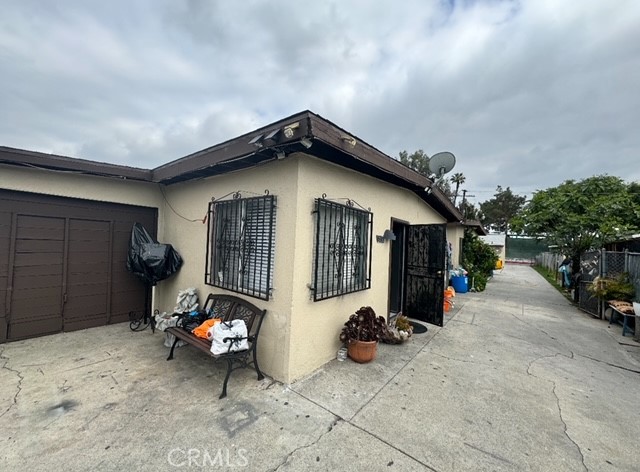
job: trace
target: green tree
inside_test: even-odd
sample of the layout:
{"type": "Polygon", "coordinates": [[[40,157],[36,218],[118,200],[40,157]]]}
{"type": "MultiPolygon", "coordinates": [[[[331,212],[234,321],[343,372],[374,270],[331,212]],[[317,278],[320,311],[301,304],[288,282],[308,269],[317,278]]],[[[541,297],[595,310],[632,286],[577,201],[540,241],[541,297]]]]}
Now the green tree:
{"type": "Polygon", "coordinates": [[[464,183],[466,179],[463,173],[455,173],[450,179],[451,183],[455,184],[455,188],[453,192],[453,203],[455,206],[458,195],[460,185],[464,183]]]}
{"type": "Polygon", "coordinates": [[[443,176],[437,177],[429,171],[429,156],[421,149],[409,154],[405,149],[399,153],[400,162],[432,180],[437,187],[450,199],[452,199],[452,192],[448,179],[443,176]]]}
{"type": "Polygon", "coordinates": [[[432,178],[428,168],[429,158],[427,154],[421,149],[418,150],[410,154],[405,150],[401,151],[399,154],[400,162],[421,174],[430,178],[432,178]]]}
{"type": "Polygon", "coordinates": [[[481,210],[472,203],[465,199],[463,199],[458,206],[459,211],[461,212],[465,220],[472,220],[483,221],[483,216],[481,210]]]}
{"type": "Polygon", "coordinates": [[[527,197],[514,194],[508,186],[505,190],[501,186],[497,186],[494,198],[480,204],[480,208],[483,216],[482,223],[484,226],[508,234],[511,228],[511,223],[513,219],[523,208],[527,197]]]}
{"type": "Polygon", "coordinates": [[[568,180],[556,187],[537,192],[514,222],[514,229],[530,235],[544,237],[550,245],[556,245],[563,253],[571,258],[574,273],[580,270],[580,256],[586,251],[599,248],[603,245],[630,233],[640,231],[640,204],[637,184],[628,184],[618,177],[603,175],[584,179],[580,181],[568,180]]]}

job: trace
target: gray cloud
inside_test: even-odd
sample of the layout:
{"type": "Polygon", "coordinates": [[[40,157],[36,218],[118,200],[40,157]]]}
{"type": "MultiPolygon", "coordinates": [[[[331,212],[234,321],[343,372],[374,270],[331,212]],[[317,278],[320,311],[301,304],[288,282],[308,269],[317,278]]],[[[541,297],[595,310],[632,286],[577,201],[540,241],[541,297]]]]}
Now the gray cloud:
{"type": "Polygon", "coordinates": [[[640,117],[640,57],[636,45],[640,43],[640,6],[632,0],[602,1],[434,1],[408,0],[400,7],[396,1],[305,2],[261,1],[231,2],[149,0],[136,2],[69,2],[22,1],[4,5],[0,29],[0,144],[136,166],[152,167],[225,140],[308,107],[389,154],[421,148],[430,154],[443,150],[453,151],[459,160],[455,170],[467,176],[466,186],[479,202],[490,198],[497,184],[523,194],[564,181],[605,173],[639,181],[638,162],[640,135],[636,130],[640,117]]]}

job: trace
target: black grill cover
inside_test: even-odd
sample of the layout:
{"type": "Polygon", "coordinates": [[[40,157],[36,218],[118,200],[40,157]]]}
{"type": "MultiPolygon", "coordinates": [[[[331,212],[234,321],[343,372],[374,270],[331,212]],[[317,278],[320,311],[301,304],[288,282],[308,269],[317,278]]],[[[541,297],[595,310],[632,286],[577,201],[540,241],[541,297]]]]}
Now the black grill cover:
{"type": "Polygon", "coordinates": [[[156,285],[156,283],[169,277],[179,270],[183,262],[181,257],[177,251],[169,244],[160,244],[152,237],[140,223],[135,223],[132,229],[127,261],[127,270],[131,272],[147,284],[156,285]]]}

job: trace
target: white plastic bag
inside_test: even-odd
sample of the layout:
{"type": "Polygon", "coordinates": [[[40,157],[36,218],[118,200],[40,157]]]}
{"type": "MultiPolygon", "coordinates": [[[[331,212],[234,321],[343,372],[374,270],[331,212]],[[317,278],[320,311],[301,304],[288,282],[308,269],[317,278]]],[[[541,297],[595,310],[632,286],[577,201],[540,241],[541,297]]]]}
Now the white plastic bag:
{"type": "MultiPolygon", "coordinates": [[[[155,315],[156,330],[164,332],[166,328],[176,326],[178,318],[174,316],[168,315],[165,311],[164,313],[155,315]]],[[[164,343],[165,346],[171,348],[175,340],[175,336],[165,332],[164,343]]],[[[185,341],[179,340],[175,347],[180,347],[187,344],[185,341]]]]}
{"type": "Polygon", "coordinates": [[[236,319],[226,322],[218,323],[209,329],[210,333],[207,337],[211,339],[211,352],[216,355],[245,350],[249,348],[247,337],[247,328],[244,320],[236,319]],[[235,338],[240,337],[246,339],[223,341],[226,338],[235,338]]]}
{"type": "Polygon", "coordinates": [[[179,291],[176,301],[177,305],[174,309],[174,313],[184,313],[188,312],[197,311],[198,307],[198,298],[196,288],[192,287],[179,291]]]}

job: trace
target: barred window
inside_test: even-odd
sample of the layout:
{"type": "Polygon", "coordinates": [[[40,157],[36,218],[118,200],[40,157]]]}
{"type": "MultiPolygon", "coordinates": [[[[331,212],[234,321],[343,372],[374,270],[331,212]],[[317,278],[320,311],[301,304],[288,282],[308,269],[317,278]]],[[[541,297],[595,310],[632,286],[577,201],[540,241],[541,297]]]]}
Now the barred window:
{"type": "Polygon", "coordinates": [[[316,227],[315,232],[315,252],[313,274],[313,285],[314,301],[317,301],[370,288],[370,264],[372,237],[372,213],[322,199],[316,199],[315,206],[316,227]]]}
{"type": "Polygon", "coordinates": [[[211,285],[265,300],[269,299],[273,285],[274,245],[276,206],[276,197],[269,195],[252,198],[235,198],[231,200],[210,203],[209,208],[208,249],[205,283],[211,285]]]}

